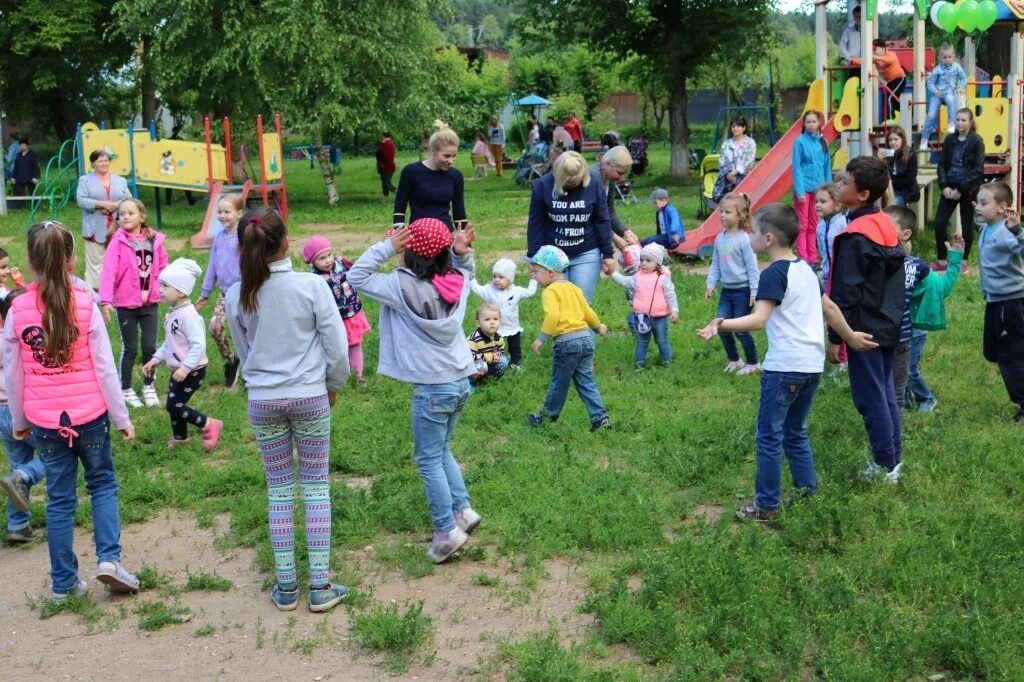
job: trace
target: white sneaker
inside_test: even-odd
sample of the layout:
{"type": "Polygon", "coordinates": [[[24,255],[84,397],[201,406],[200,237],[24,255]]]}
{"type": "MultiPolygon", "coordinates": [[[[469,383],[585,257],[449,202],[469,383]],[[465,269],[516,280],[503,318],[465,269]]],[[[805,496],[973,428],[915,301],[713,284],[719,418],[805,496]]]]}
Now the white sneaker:
{"type": "Polygon", "coordinates": [[[902,461],[896,465],[896,467],[885,475],[885,482],[891,484],[895,484],[899,482],[901,471],[902,465],[902,461]]]}
{"type": "Polygon", "coordinates": [[[723,372],[727,374],[730,374],[735,372],[741,368],[746,364],[742,361],[731,361],[724,367],[723,372]]]}
{"type": "Polygon", "coordinates": [[[122,390],[126,405],[133,408],[139,408],[143,407],[143,404],[134,390],[130,388],[122,390]]]}
{"type": "Polygon", "coordinates": [[[921,142],[920,140],[919,150],[925,151],[929,149],[929,147],[928,138],[922,137],[921,142]]]}
{"type": "Polygon", "coordinates": [[[456,525],[467,534],[471,533],[479,525],[482,520],[481,516],[471,508],[468,507],[455,514],[456,525]]]}
{"type": "Polygon", "coordinates": [[[79,580],[77,585],[73,586],[69,592],[65,593],[60,593],[51,591],[51,599],[54,601],[61,602],[65,600],[70,596],[77,595],[83,595],[89,592],[89,584],[84,580],[79,580]]]}
{"type": "Polygon", "coordinates": [[[158,396],[154,385],[150,384],[143,386],[142,397],[145,407],[159,407],[160,405],[158,396]]]}
{"type": "Polygon", "coordinates": [[[140,584],[136,576],[127,571],[119,562],[105,561],[99,563],[97,569],[97,580],[106,585],[113,593],[135,593],[139,591],[140,584]]]}
{"type": "Polygon", "coordinates": [[[738,376],[747,375],[755,373],[761,371],[761,367],[759,363],[752,364],[745,364],[735,372],[738,376]]]}
{"type": "Polygon", "coordinates": [[[439,564],[445,562],[467,543],[469,539],[468,534],[457,526],[450,531],[441,533],[435,532],[433,542],[427,553],[427,558],[435,563],[439,564]]]}

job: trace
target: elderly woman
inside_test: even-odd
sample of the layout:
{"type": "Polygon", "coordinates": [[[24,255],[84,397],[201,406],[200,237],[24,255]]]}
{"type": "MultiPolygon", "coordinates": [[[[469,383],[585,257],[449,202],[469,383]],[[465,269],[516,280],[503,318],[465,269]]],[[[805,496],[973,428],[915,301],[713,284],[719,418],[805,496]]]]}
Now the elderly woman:
{"type": "Polygon", "coordinates": [[[125,179],[110,172],[110,160],[109,153],[103,150],[94,150],[89,157],[92,171],[79,179],[77,188],[76,201],[82,212],[82,235],[85,242],[85,280],[92,289],[98,290],[107,239],[117,228],[114,216],[119,202],[132,196],[125,179]]]}
{"type": "Polygon", "coordinates": [[[633,162],[632,158],[627,147],[620,145],[613,147],[606,152],[598,163],[591,167],[590,173],[592,181],[597,182],[603,187],[607,198],[607,203],[610,222],[613,233],[612,239],[616,247],[622,252],[629,243],[637,243],[637,237],[626,225],[616,211],[615,191],[612,183],[618,183],[630,172],[633,162]]]}
{"type": "Polygon", "coordinates": [[[532,257],[542,246],[553,245],[564,251],[570,260],[566,278],[581,288],[587,301],[591,302],[602,270],[609,273],[615,270],[607,197],[601,183],[593,180],[583,157],[576,152],[566,151],[557,158],[552,171],[534,183],[527,226],[528,256],[532,257]]]}

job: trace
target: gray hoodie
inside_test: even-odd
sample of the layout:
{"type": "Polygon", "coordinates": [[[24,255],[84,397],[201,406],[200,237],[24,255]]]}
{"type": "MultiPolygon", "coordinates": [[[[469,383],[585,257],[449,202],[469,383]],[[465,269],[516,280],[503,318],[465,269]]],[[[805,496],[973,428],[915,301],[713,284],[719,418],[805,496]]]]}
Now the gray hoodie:
{"type": "Polygon", "coordinates": [[[475,370],[463,326],[470,286],[476,271],[472,252],[462,256],[452,254],[454,267],[465,277],[458,301],[448,304],[442,300],[430,282],[418,278],[405,268],[398,268],[388,274],[376,271],[396,254],[390,240],[384,240],[369,248],[350,269],[347,276],[349,284],[362,295],[381,302],[379,329],[380,344],[378,373],[405,382],[415,384],[442,384],[469,377],[475,370]]]}
{"type": "Polygon", "coordinates": [[[979,256],[981,288],[987,302],[996,302],[1024,298],[1024,232],[1020,237],[1014,236],[1006,226],[1005,220],[995,224],[983,226],[979,241],[979,256]]]}

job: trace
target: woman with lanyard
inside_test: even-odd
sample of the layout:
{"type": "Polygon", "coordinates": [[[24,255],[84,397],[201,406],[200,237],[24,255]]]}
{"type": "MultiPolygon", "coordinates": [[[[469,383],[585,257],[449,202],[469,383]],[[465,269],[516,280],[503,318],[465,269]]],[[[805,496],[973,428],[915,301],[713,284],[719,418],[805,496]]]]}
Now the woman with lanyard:
{"type": "Polygon", "coordinates": [[[82,210],[82,236],[85,241],[85,255],[86,259],[85,282],[94,290],[98,290],[107,239],[117,228],[114,214],[120,201],[132,197],[125,179],[110,172],[110,155],[102,149],[93,151],[89,157],[92,171],[79,179],[75,201],[82,210]]]}
{"type": "Polygon", "coordinates": [[[437,121],[434,126],[439,129],[429,137],[428,156],[424,161],[406,165],[402,170],[395,198],[393,221],[395,228],[422,218],[429,217],[439,219],[452,229],[464,229],[468,226],[464,196],[464,179],[460,171],[453,167],[459,144],[459,136],[442,122],[437,121]]]}

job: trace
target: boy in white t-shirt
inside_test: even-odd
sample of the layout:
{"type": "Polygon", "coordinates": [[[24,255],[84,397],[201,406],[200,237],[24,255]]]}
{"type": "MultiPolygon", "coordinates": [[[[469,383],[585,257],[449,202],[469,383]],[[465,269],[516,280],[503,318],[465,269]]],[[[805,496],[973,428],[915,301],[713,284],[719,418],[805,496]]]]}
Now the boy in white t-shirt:
{"type": "Polygon", "coordinates": [[[808,435],[808,418],[815,393],[823,371],[826,357],[823,318],[855,350],[868,350],[877,346],[868,335],[851,329],[837,306],[825,295],[811,265],[795,257],[792,246],[800,233],[800,222],[793,208],[780,204],[771,204],[758,209],[752,217],[751,245],[756,253],[768,255],[771,263],[761,274],[754,311],[744,317],[729,319],[717,318],[697,333],[707,341],[722,331],[736,332],[766,329],[768,351],[762,364],[761,395],[757,426],[757,465],[754,500],[737,509],[737,518],[764,521],[776,519],[780,505],[783,449],[789,462],[794,485],[806,495],[817,489],[813,456],[808,435]]]}

